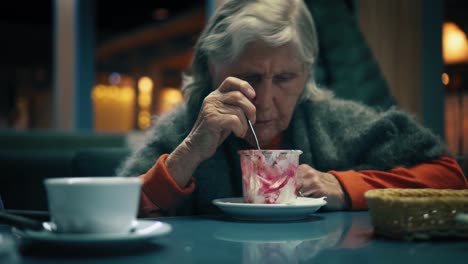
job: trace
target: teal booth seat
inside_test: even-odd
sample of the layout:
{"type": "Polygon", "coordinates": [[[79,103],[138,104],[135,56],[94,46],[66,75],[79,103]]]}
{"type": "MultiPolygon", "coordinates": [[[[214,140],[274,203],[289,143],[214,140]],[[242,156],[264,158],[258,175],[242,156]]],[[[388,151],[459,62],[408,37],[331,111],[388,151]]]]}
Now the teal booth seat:
{"type": "Polygon", "coordinates": [[[80,177],[115,176],[115,170],[118,166],[131,152],[129,148],[123,147],[116,147],[112,148],[94,148],[79,150],[30,150],[20,151],[16,150],[0,151],[0,192],[6,209],[25,210],[47,210],[47,201],[44,183],[45,178],[68,177],[80,177]]]}
{"type": "Polygon", "coordinates": [[[131,154],[131,150],[128,148],[90,148],[90,149],[78,151],[74,157],[73,162],[73,174],[77,176],[90,177],[97,176],[115,176],[115,171],[118,166],[125,160],[125,158],[131,154]]]}
{"type": "Polygon", "coordinates": [[[80,132],[73,132],[49,130],[29,130],[25,131],[9,130],[0,130],[0,150],[23,150],[30,149],[34,150],[43,149],[54,149],[58,150],[71,149],[82,149],[90,147],[121,147],[126,146],[126,138],[124,134],[110,133],[80,132]]]}
{"type": "Polygon", "coordinates": [[[37,131],[20,131],[7,130],[0,132],[0,193],[6,209],[25,210],[46,210],[47,206],[45,190],[43,182],[45,178],[89,176],[114,176],[116,167],[131,152],[127,145],[127,138],[125,134],[110,134],[85,132],[37,131]]]}
{"type": "Polygon", "coordinates": [[[75,153],[73,150],[52,150],[48,149],[38,150],[2,150],[0,152],[0,192],[6,209],[20,209],[41,210],[45,209],[45,191],[43,185],[43,179],[50,177],[59,177],[70,176],[73,174],[72,169],[73,158],[75,153]]]}

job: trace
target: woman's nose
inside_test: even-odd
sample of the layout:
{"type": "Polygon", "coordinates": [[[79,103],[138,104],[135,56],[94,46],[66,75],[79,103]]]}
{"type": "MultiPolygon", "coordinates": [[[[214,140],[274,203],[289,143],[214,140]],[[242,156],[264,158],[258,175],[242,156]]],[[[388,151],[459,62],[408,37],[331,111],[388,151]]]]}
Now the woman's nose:
{"type": "Polygon", "coordinates": [[[256,94],[256,96],[253,102],[257,109],[267,109],[272,105],[273,101],[273,94],[272,87],[273,89],[272,79],[270,78],[264,78],[263,80],[254,87],[256,94]]]}

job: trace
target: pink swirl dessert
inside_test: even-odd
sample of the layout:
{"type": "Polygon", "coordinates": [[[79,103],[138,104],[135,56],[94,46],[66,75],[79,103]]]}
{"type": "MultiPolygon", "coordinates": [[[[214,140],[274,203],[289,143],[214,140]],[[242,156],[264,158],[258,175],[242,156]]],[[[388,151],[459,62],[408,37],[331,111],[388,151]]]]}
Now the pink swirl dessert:
{"type": "Polygon", "coordinates": [[[240,157],[243,181],[243,189],[244,203],[274,204],[287,203],[297,198],[296,187],[297,189],[296,176],[296,172],[299,162],[299,156],[303,152],[299,150],[246,150],[239,151],[240,157]]]}

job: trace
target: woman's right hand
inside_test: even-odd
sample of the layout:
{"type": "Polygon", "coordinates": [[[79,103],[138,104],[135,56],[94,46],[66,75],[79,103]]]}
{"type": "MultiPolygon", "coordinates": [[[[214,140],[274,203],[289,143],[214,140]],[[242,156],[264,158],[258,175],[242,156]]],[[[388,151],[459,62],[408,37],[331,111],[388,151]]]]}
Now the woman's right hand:
{"type": "Polygon", "coordinates": [[[196,121],[190,133],[180,145],[171,153],[166,161],[166,165],[175,179],[181,186],[185,186],[196,168],[201,162],[211,157],[226,138],[232,133],[239,137],[244,138],[249,128],[247,120],[248,117],[254,124],[256,119],[256,109],[252,101],[255,97],[255,92],[248,82],[242,80],[234,77],[228,77],[223,81],[219,87],[208,95],[204,100],[196,121]]]}
{"type": "Polygon", "coordinates": [[[251,101],[255,96],[255,92],[248,82],[242,80],[234,77],[227,77],[217,89],[212,92],[205,98],[197,119],[189,135],[185,140],[189,148],[203,160],[207,159],[213,155],[216,150],[229,135],[230,133],[234,133],[238,137],[243,138],[246,134],[249,128],[246,116],[254,123],[256,118],[256,111],[255,107],[251,101]]]}

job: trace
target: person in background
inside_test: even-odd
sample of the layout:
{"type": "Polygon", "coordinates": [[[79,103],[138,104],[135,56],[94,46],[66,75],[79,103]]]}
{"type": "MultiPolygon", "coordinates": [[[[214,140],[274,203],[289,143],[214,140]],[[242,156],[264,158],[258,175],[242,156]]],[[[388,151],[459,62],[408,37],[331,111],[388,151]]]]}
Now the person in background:
{"type": "Polygon", "coordinates": [[[159,118],[147,137],[144,145],[127,159],[118,170],[118,175],[141,177],[143,181],[140,214],[144,216],[212,213],[217,211],[211,203],[212,199],[242,196],[242,179],[238,151],[255,148],[255,141],[249,129],[248,118],[253,122],[261,147],[265,149],[299,149],[303,151],[297,173],[299,181],[298,192],[307,197],[327,197],[326,210],[351,210],[368,209],[364,196],[365,191],[376,188],[444,188],[459,189],[468,187],[467,180],[455,159],[451,156],[444,143],[427,129],[418,124],[410,115],[395,108],[384,111],[377,111],[359,103],[335,98],[331,92],[317,87],[314,80],[314,67],[318,54],[318,41],[312,16],[302,0],[231,0],[224,3],[211,18],[197,41],[190,73],[185,76],[183,86],[185,102],[169,113],[159,118]]]}

